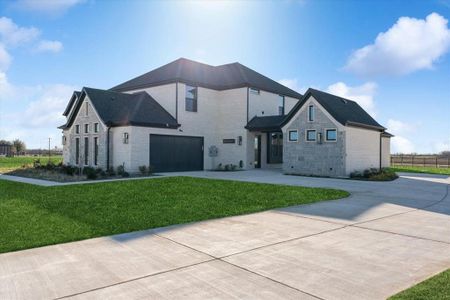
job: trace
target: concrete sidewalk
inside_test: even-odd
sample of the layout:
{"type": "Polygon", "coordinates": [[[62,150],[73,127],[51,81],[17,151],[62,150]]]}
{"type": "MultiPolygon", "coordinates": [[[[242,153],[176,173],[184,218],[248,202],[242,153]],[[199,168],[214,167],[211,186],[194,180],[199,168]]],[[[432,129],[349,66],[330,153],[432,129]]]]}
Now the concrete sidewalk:
{"type": "Polygon", "coordinates": [[[85,299],[115,298],[120,299],[153,298],[174,299],[182,298],[197,299],[259,298],[264,299],[383,299],[450,267],[450,197],[448,193],[448,178],[442,176],[408,175],[392,182],[380,183],[347,180],[286,176],[273,171],[251,171],[247,172],[191,172],[190,176],[310,186],[319,186],[346,189],[353,193],[349,198],[252,214],[168,227],[27,250],[0,255],[0,299],[46,299],[66,297],[85,299]]]}

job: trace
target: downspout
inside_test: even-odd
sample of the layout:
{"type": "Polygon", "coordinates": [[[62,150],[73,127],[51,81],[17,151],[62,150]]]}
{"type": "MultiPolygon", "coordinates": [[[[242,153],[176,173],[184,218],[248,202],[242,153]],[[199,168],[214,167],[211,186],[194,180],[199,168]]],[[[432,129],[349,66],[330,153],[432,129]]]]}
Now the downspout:
{"type": "Polygon", "coordinates": [[[246,100],[247,104],[246,102],[247,106],[246,104],[247,108],[246,106],[247,110],[247,124],[249,121],[249,87],[247,87],[247,100],[246,98],[247,102],[246,100]]]}
{"type": "Polygon", "coordinates": [[[110,168],[110,131],[111,127],[109,125],[107,128],[107,143],[106,141],[107,146],[106,153],[107,151],[106,157],[107,155],[106,169],[109,170],[110,168]]]}
{"type": "Polygon", "coordinates": [[[381,172],[382,166],[382,132],[380,133],[379,146],[379,168],[381,172]]]}

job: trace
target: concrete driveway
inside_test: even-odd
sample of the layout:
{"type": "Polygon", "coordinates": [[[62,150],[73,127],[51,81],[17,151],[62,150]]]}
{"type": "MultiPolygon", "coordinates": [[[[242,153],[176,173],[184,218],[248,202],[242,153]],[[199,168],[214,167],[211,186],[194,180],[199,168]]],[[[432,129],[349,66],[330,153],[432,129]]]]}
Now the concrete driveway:
{"type": "Polygon", "coordinates": [[[450,178],[443,176],[404,174],[399,180],[385,183],[289,176],[285,176],[276,171],[258,171],[235,172],[191,172],[178,175],[308,186],[340,188],[353,192],[349,198],[246,215],[119,235],[4,254],[0,255],[0,299],[43,299],[69,297],[84,299],[117,298],[125,299],[146,298],[227,299],[231,298],[264,299],[284,298],[289,299],[383,299],[450,267],[450,197],[448,193],[450,178]]]}

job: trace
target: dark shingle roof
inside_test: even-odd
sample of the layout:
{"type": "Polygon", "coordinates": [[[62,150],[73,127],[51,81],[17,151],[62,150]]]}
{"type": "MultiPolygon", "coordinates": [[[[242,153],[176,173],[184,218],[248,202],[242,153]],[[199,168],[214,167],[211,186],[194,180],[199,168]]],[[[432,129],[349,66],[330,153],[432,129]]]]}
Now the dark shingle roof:
{"type": "Polygon", "coordinates": [[[259,73],[239,63],[234,63],[217,66],[213,66],[197,62],[183,58],[180,58],[170,63],[114,87],[110,90],[119,91],[125,91],[163,84],[172,83],[177,81],[192,85],[218,90],[223,90],[248,86],[275,93],[300,99],[302,95],[259,73]]]}
{"type": "Polygon", "coordinates": [[[63,114],[65,116],[67,116],[69,113],[72,107],[76,100],[80,97],[81,93],[81,91],[74,91],[66,108],[63,114]]]}
{"type": "Polygon", "coordinates": [[[379,130],[383,131],[385,128],[376,121],[360,106],[354,101],[324,92],[310,88],[287,116],[282,125],[286,124],[296,113],[300,109],[310,96],[312,96],[340,123],[345,126],[353,126],[379,130]]]}
{"type": "Polygon", "coordinates": [[[275,116],[268,116],[258,117],[256,116],[251,119],[248,123],[245,128],[251,131],[277,131],[281,129],[281,125],[286,117],[286,116],[282,115],[279,115],[275,116]]]}
{"type": "Polygon", "coordinates": [[[155,127],[168,128],[177,128],[179,125],[173,116],[168,112],[146,92],[142,92],[130,94],[98,89],[84,87],[81,96],[68,120],[67,124],[60,128],[66,128],[71,126],[80,107],[85,95],[87,95],[95,109],[104,123],[109,126],[120,126],[129,125],[155,127]]]}

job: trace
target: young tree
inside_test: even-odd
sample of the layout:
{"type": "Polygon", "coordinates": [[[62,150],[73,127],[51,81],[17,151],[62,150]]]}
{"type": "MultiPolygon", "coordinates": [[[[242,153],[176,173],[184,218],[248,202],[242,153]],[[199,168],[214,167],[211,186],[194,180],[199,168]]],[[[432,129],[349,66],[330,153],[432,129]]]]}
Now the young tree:
{"type": "Polygon", "coordinates": [[[17,153],[20,153],[25,151],[26,150],[26,146],[24,142],[18,139],[16,139],[13,141],[13,145],[17,153]]]}

